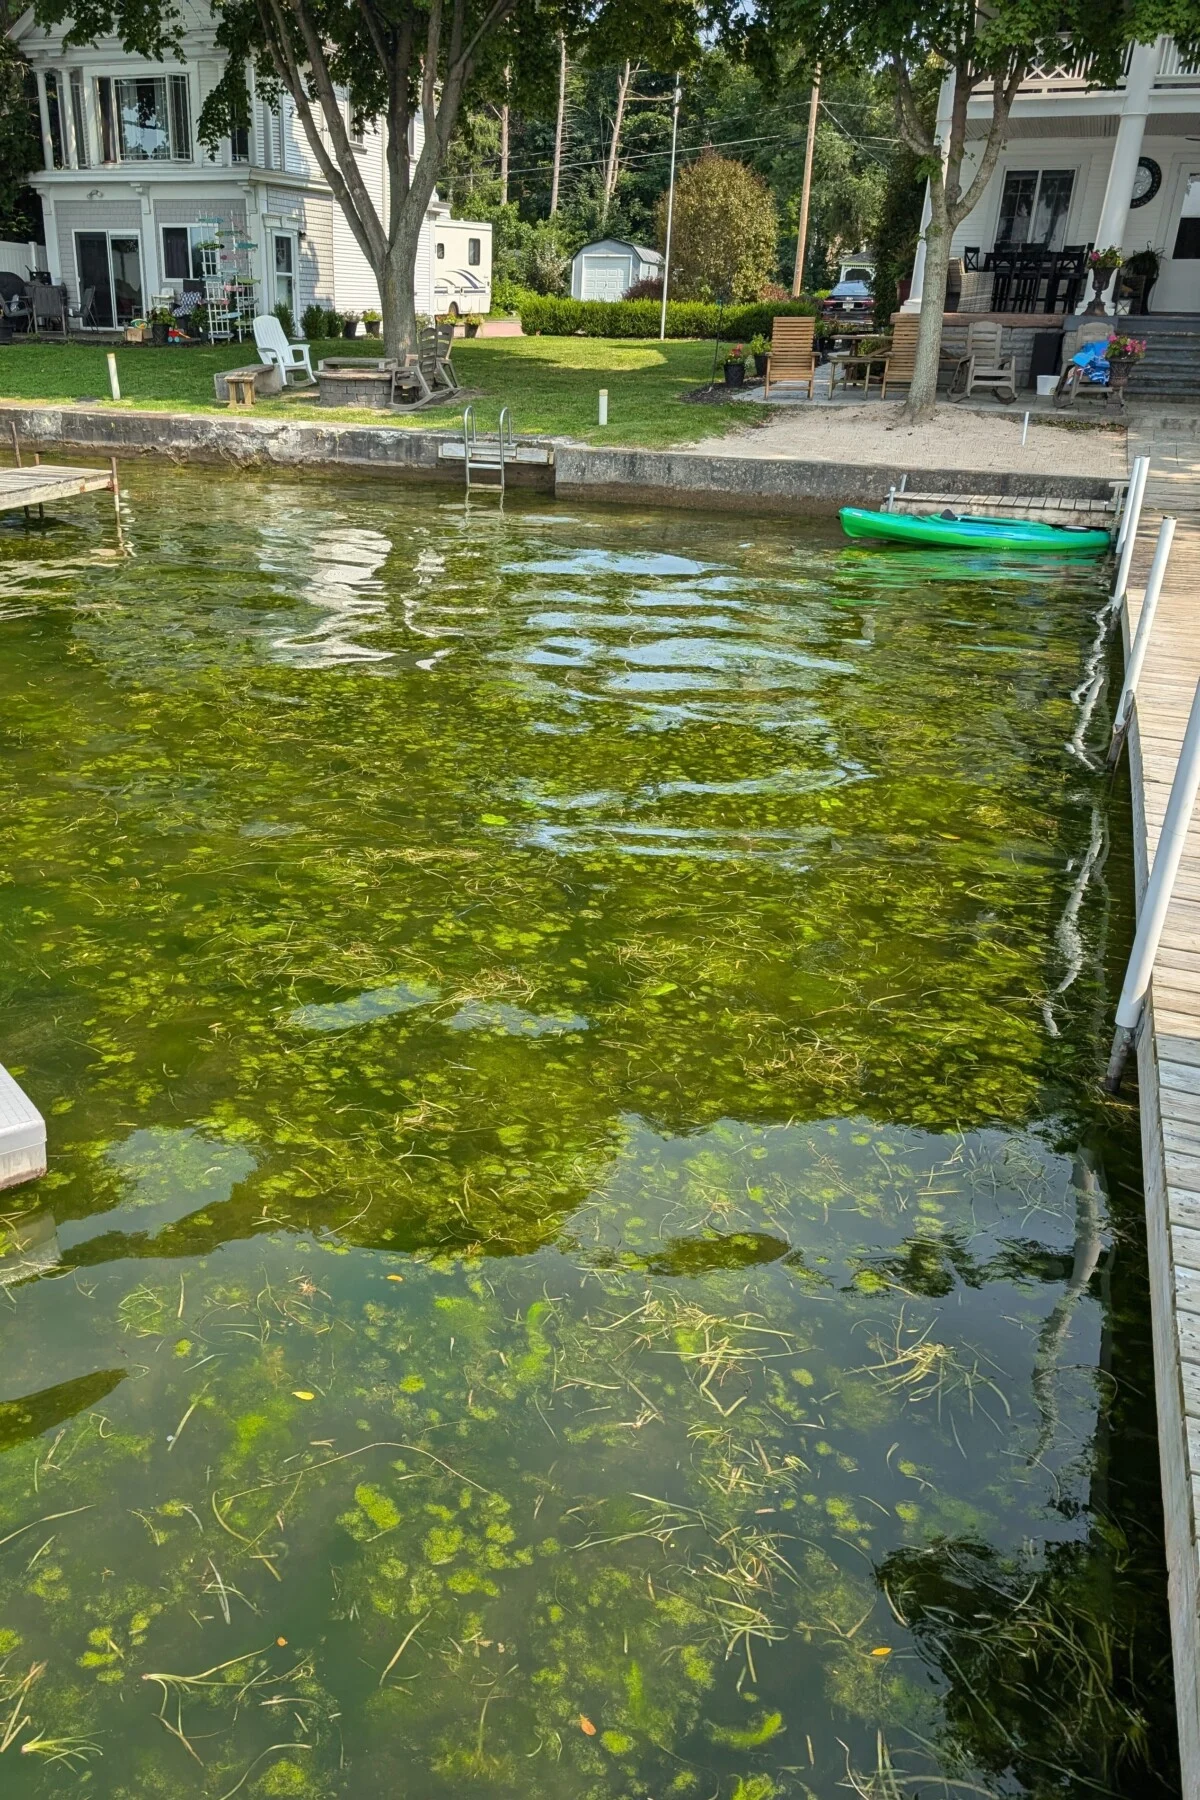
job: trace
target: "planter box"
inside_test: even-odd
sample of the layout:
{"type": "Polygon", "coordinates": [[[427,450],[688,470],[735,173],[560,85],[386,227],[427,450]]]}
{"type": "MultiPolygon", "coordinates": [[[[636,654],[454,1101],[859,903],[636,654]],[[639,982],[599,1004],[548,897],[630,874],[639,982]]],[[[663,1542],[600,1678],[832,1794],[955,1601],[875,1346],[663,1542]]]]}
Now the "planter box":
{"type": "Polygon", "coordinates": [[[277,366],[256,363],[247,366],[214,374],[214,390],[216,399],[223,404],[228,404],[229,396],[227,375],[253,375],[255,398],[277,395],[283,391],[283,373],[277,366]]]}

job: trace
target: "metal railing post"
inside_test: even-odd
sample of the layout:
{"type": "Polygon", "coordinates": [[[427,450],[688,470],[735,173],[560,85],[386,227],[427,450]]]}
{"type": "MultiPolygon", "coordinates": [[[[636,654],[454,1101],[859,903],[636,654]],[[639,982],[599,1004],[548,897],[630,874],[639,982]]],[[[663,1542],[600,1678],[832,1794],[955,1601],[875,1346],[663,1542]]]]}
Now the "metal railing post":
{"type": "Polygon", "coordinates": [[[1141,1019],[1175,879],[1183,854],[1200,781],[1200,681],[1195,692],[1130,957],[1116,1013],[1116,1028],[1103,1087],[1111,1094],[1118,1093],[1123,1069],[1141,1019]]]}
{"type": "Polygon", "coordinates": [[[1139,458],[1136,462],[1128,493],[1123,521],[1124,535],[1121,546],[1117,577],[1112,596],[1113,602],[1119,602],[1125,595],[1134,550],[1149,466],[1149,458],[1139,458]]]}
{"type": "Polygon", "coordinates": [[[1148,648],[1153,623],[1170,555],[1176,524],[1175,518],[1167,515],[1161,522],[1153,560],[1145,588],[1142,605],[1115,714],[1108,759],[1109,770],[1116,768],[1132,716],[1137,685],[1148,648]]]}
{"type": "Polygon", "coordinates": [[[1135,459],[1129,480],[1125,484],[1118,515],[1118,533],[1115,547],[1118,553],[1123,548],[1127,532],[1129,517],[1129,505],[1138,471],[1142,463],[1149,460],[1141,457],[1135,459]]]}

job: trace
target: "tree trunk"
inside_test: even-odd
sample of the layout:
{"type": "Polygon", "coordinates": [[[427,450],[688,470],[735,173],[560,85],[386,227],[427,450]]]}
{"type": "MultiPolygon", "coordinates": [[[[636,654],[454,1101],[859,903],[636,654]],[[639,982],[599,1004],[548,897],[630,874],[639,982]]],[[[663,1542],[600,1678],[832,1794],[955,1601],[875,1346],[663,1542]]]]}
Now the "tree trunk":
{"type": "Polygon", "coordinates": [[[560,65],[558,99],[549,216],[553,218],[558,211],[563,142],[568,63],[565,36],[561,31],[559,35],[560,51],[560,65]]]}
{"type": "Polygon", "coordinates": [[[618,80],[617,105],[605,174],[603,212],[605,220],[614,197],[619,168],[619,152],[625,107],[636,69],[628,59],[618,80]]]}
{"type": "MultiPolygon", "coordinates": [[[[500,168],[501,204],[506,205],[508,201],[509,175],[510,108],[507,99],[500,109],[500,168]]],[[[510,77],[510,71],[508,67],[504,70],[506,91],[510,77]]]]}
{"type": "Polygon", "coordinates": [[[932,212],[925,236],[926,253],[919,328],[913,378],[903,412],[908,422],[917,423],[932,416],[936,404],[951,232],[946,213],[944,194],[939,195],[935,185],[931,198],[932,212]]]}
{"type": "Polygon", "coordinates": [[[419,213],[406,204],[405,212],[389,246],[383,266],[375,271],[380,292],[384,349],[387,357],[402,361],[417,349],[417,325],[414,289],[416,256],[426,208],[422,207],[419,213]]]}

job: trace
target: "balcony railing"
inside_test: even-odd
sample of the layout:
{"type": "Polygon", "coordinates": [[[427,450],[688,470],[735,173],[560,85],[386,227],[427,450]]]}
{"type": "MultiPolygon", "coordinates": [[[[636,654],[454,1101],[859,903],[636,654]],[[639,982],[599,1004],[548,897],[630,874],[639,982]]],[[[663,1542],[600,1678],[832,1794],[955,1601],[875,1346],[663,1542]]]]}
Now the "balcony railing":
{"type": "Polygon", "coordinates": [[[1161,43],[1156,82],[1162,85],[1200,85],[1200,58],[1184,55],[1172,38],[1165,38],[1161,43]]]}

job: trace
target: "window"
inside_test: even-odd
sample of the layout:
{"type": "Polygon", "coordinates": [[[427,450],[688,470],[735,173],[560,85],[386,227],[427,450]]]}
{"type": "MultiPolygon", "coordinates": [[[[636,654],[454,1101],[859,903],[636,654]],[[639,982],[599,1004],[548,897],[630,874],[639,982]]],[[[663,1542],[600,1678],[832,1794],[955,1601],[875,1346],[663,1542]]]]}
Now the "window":
{"type": "Polygon", "coordinates": [[[164,279],[169,281],[196,282],[219,275],[219,253],[210,247],[213,241],[213,228],[211,224],[183,226],[163,226],[162,231],[163,258],[162,263],[164,279]]]}
{"type": "Polygon", "coordinates": [[[1010,169],[1004,179],[996,237],[996,248],[1029,246],[1057,250],[1063,247],[1074,180],[1074,170],[1019,171],[1010,169]]]}
{"type": "Polygon", "coordinates": [[[72,70],[69,79],[71,114],[75,141],[76,161],[78,167],[85,168],[89,166],[89,156],[84,101],[83,79],[82,70],[72,70]]]}
{"type": "Polygon", "coordinates": [[[56,71],[47,71],[44,77],[51,153],[51,166],[57,170],[69,166],[65,150],[65,133],[61,95],[61,78],[56,71]]]}
{"type": "Polygon", "coordinates": [[[250,141],[249,126],[244,125],[233,127],[230,138],[231,148],[231,161],[235,164],[249,163],[251,159],[250,152],[250,141]]]}
{"type": "Polygon", "coordinates": [[[477,237],[469,237],[468,242],[468,265],[473,266],[479,266],[481,262],[481,240],[477,237]]]}
{"type": "Polygon", "coordinates": [[[445,245],[443,240],[436,241],[436,256],[438,260],[444,260],[445,256],[445,245]]]}
{"type": "Polygon", "coordinates": [[[1174,259],[1189,260],[1200,260],[1200,173],[1193,172],[1188,176],[1173,253],[1174,259]]]}
{"type": "Polygon", "coordinates": [[[171,76],[167,78],[119,79],[113,82],[121,161],[190,161],[192,152],[186,76],[171,76]]]}

